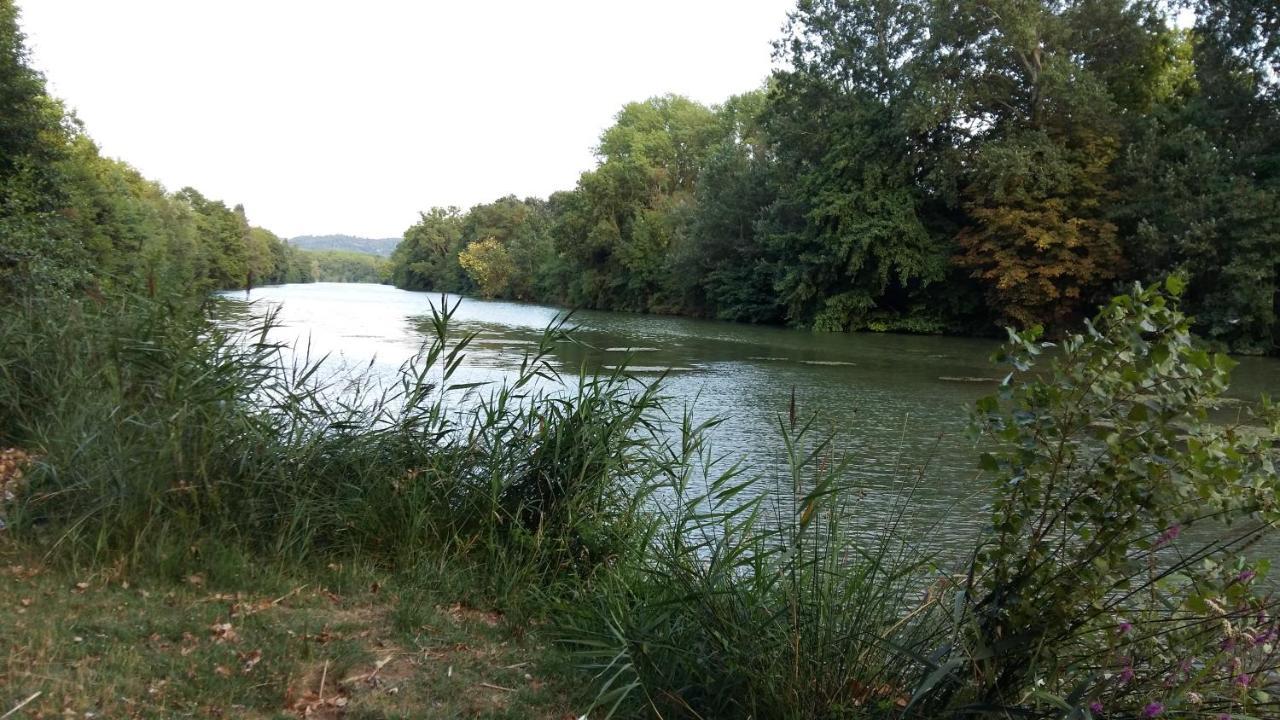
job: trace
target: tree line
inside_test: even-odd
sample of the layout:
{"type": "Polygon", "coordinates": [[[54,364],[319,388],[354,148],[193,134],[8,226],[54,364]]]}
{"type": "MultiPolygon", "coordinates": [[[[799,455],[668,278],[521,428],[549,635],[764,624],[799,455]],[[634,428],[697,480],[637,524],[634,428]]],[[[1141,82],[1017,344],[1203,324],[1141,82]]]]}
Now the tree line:
{"type": "Polygon", "coordinates": [[[43,76],[31,67],[13,0],[0,0],[0,304],[40,292],[62,292],[104,286],[153,292],[168,286],[186,292],[264,284],[326,280],[382,282],[387,276],[385,260],[348,253],[310,253],[290,245],[270,231],[250,224],[243,207],[208,198],[191,187],[170,193],[122,161],[104,157],[74,115],[48,93],[43,76]]]}
{"type": "Polygon", "coordinates": [[[1066,330],[1127,283],[1183,272],[1190,282],[1185,301],[1202,335],[1237,352],[1275,352],[1280,331],[1280,5],[1268,0],[960,0],[800,0],[774,49],[780,67],[763,87],[709,107],[673,94],[626,105],[599,139],[597,167],[581,175],[576,187],[542,199],[505,198],[469,209],[434,208],[409,229],[393,256],[392,279],[399,287],[460,292],[593,308],[677,314],[839,331],[865,330],[976,334],[1008,324],[1066,330]],[[1178,26],[1179,11],[1194,10],[1194,25],[1178,26]]]}

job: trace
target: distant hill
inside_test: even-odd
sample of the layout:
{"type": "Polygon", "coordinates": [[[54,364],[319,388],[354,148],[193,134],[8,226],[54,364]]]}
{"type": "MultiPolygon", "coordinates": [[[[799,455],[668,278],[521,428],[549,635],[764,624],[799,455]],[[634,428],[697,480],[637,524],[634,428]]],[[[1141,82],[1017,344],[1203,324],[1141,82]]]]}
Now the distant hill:
{"type": "Polygon", "coordinates": [[[355,252],[389,258],[401,238],[382,238],[378,239],[364,238],[345,235],[324,235],[322,236],[299,236],[288,240],[290,244],[305,250],[313,250],[317,251],[336,250],[355,252]]]}

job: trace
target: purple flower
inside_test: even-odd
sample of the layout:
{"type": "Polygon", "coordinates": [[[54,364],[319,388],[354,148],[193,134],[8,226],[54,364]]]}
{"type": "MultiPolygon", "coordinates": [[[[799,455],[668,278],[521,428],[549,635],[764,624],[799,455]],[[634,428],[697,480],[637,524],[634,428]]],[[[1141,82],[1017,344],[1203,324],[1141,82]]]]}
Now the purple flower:
{"type": "Polygon", "coordinates": [[[1127,684],[1133,680],[1135,676],[1134,671],[1132,667],[1125,667],[1119,675],[1119,679],[1122,684],[1127,684]]]}
{"type": "Polygon", "coordinates": [[[1236,581],[1240,583],[1247,583],[1256,577],[1256,572],[1251,569],[1244,569],[1236,576],[1236,581]]]}
{"type": "Polygon", "coordinates": [[[1118,631],[1120,635],[1126,634],[1132,630],[1132,624],[1126,621],[1121,621],[1118,626],[1118,631]]]}
{"type": "Polygon", "coordinates": [[[1175,540],[1179,537],[1181,528],[1180,524],[1174,524],[1168,528],[1158,537],[1154,547],[1159,548],[1175,540]]]}
{"type": "Polygon", "coordinates": [[[1245,688],[1249,686],[1251,682],[1251,675],[1243,673],[1234,678],[1234,683],[1238,686],[1245,688]]]}
{"type": "Polygon", "coordinates": [[[1158,702],[1153,702],[1146,705],[1142,713],[1142,718],[1155,718],[1162,714],[1164,710],[1164,706],[1158,702]]]}
{"type": "Polygon", "coordinates": [[[1103,704],[1099,701],[1095,700],[1090,703],[1088,707],[1090,714],[1097,716],[1101,716],[1103,712],[1103,704]]]}

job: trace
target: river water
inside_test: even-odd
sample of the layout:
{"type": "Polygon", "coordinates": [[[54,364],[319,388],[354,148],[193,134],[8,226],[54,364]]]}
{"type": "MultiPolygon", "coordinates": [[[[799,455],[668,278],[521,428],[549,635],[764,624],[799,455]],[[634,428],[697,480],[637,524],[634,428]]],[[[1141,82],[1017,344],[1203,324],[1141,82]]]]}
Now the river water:
{"type": "MultiPolygon", "coordinates": [[[[912,493],[911,518],[924,525],[943,520],[952,530],[978,530],[984,523],[985,482],[976,476],[976,452],[965,432],[969,409],[976,399],[993,391],[1003,371],[987,359],[998,346],[990,340],[881,334],[818,334],[782,328],[649,315],[583,311],[572,316],[581,345],[564,346],[552,361],[567,378],[615,365],[628,357],[632,373],[649,378],[667,370],[666,392],[679,403],[689,405],[697,419],[724,418],[710,438],[717,454],[740,459],[757,472],[781,473],[782,444],[779,430],[794,393],[800,417],[816,416],[818,429],[834,434],[836,450],[847,459],[853,481],[862,486],[869,520],[892,516],[908,492],[912,493]]],[[[400,365],[417,353],[430,332],[427,318],[442,296],[368,284],[318,283],[262,287],[248,295],[256,310],[277,306],[284,325],[276,339],[310,348],[312,356],[329,355],[329,364],[393,380],[400,365]]],[[[503,380],[562,310],[554,307],[446,296],[445,301],[458,304],[452,328],[479,333],[458,377],[462,382],[503,380]]],[[[1231,395],[1244,399],[1280,390],[1280,361],[1245,357],[1235,372],[1231,395]]],[[[226,293],[226,297],[244,299],[245,293],[226,293]]]]}

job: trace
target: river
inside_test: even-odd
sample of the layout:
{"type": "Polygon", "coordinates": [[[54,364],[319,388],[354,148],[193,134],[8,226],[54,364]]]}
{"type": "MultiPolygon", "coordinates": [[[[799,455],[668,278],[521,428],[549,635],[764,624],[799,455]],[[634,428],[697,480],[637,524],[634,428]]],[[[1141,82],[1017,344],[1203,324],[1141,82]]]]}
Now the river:
{"type": "MultiPolygon", "coordinates": [[[[710,437],[717,454],[740,459],[756,471],[780,473],[781,443],[778,423],[787,413],[794,389],[799,416],[816,416],[818,428],[834,434],[836,450],[847,458],[853,480],[864,488],[868,519],[889,517],[912,488],[912,516],[921,524],[945,519],[954,530],[977,530],[987,520],[980,510],[986,491],[976,472],[976,452],[965,432],[969,409],[977,398],[993,391],[1003,371],[987,359],[998,345],[990,340],[883,334],[817,334],[790,329],[652,315],[580,311],[571,320],[583,345],[565,346],[552,361],[565,376],[614,366],[629,355],[631,372],[646,378],[668,371],[667,394],[691,407],[697,419],[724,418],[710,437]]],[[[249,293],[255,309],[277,305],[283,326],[276,339],[310,348],[312,356],[329,355],[329,364],[392,379],[400,365],[419,350],[429,331],[426,318],[442,296],[369,284],[317,283],[262,287],[249,293]]],[[[478,334],[460,374],[461,381],[502,381],[562,310],[547,306],[446,296],[446,302],[458,304],[453,327],[478,334]]],[[[1230,394],[1245,400],[1280,389],[1280,360],[1242,358],[1230,394]]],[[[245,293],[228,293],[226,297],[244,299],[245,293]]]]}

